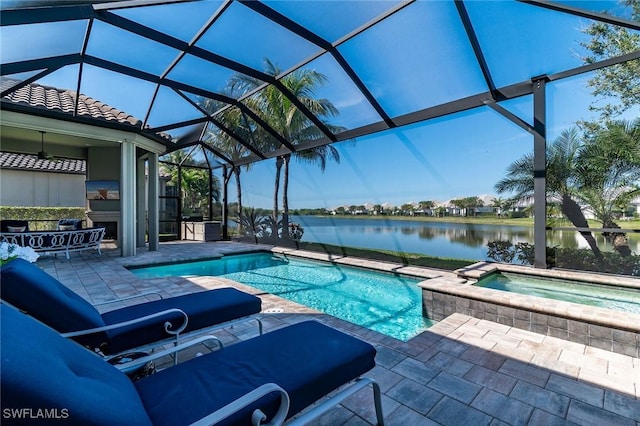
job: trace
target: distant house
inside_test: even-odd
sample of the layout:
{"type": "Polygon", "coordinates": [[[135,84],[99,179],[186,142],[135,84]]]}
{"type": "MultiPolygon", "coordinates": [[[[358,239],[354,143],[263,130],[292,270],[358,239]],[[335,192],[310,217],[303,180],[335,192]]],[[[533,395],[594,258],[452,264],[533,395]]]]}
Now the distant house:
{"type": "Polygon", "coordinates": [[[475,210],[474,208],[476,216],[477,215],[496,214],[496,208],[489,206],[484,205],[486,206],[476,207],[475,210]]]}
{"type": "Polygon", "coordinates": [[[463,216],[464,214],[464,209],[459,208],[446,203],[443,203],[443,207],[445,208],[445,215],[450,216],[463,216]]]}
{"type": "Polygon", "coordinates": [[[433,210],[429,208],[427,209],[419,209],[414,211],[413,214],[419,216],[419,215],[428,216],[434,216],[435,214],[433,210]]]}
{"type": "Polygon", "coordinates": [[[640,197],[637,197],[630,202],[630,208],[632,211],[634,215],[639,215],[640,217],[640,197]]]}

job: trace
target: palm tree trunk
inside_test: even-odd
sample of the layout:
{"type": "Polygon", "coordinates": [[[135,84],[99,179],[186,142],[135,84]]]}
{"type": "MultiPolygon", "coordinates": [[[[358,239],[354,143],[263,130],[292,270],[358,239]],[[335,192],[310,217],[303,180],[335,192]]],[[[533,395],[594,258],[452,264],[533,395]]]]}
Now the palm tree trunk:
{"type": "Polygon", "coordinates": [[[282,239],[289,240],[289,214],[288,193],[289,171],[289,164],[292,155],[288,154],[282,157],[284,161],[283,176],[283,187],[282,196],[283,204],[282,227],[282,239]]]}
{"type": "Polygon", "coordinates": [[[242,207],[242,193],[240,175],[241,171],[239,166],[234,166],[233,171],[235,176],[237,193],[238,211],[238,232],[239,236],[243,236],[242,221],[242,214],[243,216],[242,207]]]}
{"type": "Polygon", "coordinates": [[[278,198],[280,182],[280,177],[283,161],[282,157],[278,156],[276,159],[276,169],[275,180],[273,204],[272,220],[272,237],[275,241],[278,237],[278,198]]]}
{"type": "MultiPolygon", "coordinates": [[[[562,211],[571,222],[575,226],[579,228],[588,228],[589,226],[580,206],[567,194],[562,195],[561,207],[562,211]]],[[[591,249],[598,262],[603,262],[603,256],[597,245],[597,243],[591,232],[585,231],[580,231],[580,233],[587,242],[591,249]]]]}
{"type": "MultiPolygon", "coordinates": [[[[621,232],[620,233],[611,232],[601,234],[611,243],[613,247],[621,256],[626,257],[631,256],[632,252],[629,246],[628,241],[626,234],[621,232]]],[[[621,227],[611,220],[608,220],[603,223],[604,228],[619,228],[621,227]]]]}

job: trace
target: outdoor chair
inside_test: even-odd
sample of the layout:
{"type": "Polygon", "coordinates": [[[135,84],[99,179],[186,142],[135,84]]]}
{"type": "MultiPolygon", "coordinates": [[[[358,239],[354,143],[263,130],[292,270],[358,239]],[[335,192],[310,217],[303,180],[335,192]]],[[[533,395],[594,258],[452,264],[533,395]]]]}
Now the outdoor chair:
{"type": "Polygon", "coordinates": [[[350,384],[328,399],[292,420],[289,425],[302,425],[331,409],[342,400],[370,384],[373,388],[376,415],[379,426],[383,421],[379,386],[372,379],[359,377],[375,366],[375,349],[369,344],[315,321],[302,322],[244,341],[187,361],[133,382],[118,369],[42,324],[3,303],[0,307],[2,359],[0,367],[2,371],[0,393],[4,416],[31,416],[29,424],[50,422],[54,418],[67,424],[118,425],[158,425],[211,424],[238,425],[279,424],[343,385],[350,384]]]}
{"type": "Polygon", "coordinates": [[[230,325],[238,321],[256,320],[261,333],[262,325],[259,319],[251,316],[261,311],[261,299],[233,288],[224,288],[146,302],[102,313],[84,299],[37,266],[22,259],[16,259],[4,264],[0,270],[0,296],[3,300],[85,346],[106,355],[113,355],[136,348],[141,349],[146,345],[157,346],[169,339],[177,344],[179,338],[230,325]]]}

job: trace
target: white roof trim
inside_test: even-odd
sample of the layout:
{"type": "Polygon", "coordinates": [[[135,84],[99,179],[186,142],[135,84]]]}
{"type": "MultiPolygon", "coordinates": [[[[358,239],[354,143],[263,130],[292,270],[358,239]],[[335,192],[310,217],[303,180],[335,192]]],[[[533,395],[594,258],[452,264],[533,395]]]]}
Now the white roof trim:
{"type": "Polygon", "coordinates": [[[151,152],[161,154],[166,151],[165,146],[157,142],[135,133],[85,124],[66,121],[3,110],[0,116],[0,124],[9,126],[37,131],[42,131],[85,138],[121,143],[125,141],[133,143],[137,146],[151,152]]]}

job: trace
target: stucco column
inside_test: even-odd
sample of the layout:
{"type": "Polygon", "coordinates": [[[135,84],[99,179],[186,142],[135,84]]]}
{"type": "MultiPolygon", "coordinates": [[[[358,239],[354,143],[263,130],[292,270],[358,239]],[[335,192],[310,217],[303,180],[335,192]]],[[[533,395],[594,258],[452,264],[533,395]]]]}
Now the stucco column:
{"type": "Polygon", "coordinates": [[[141,248],[145,247],[146,241],[146,200],[145,161],[144,157],[138,157],[136,161],[136,230],[136,246],[141,248]]]}
{"type": "Polygon", "coordinates": [[[156,153],[149,153],[148,158],[148,211],[147,215],[148,223],[148,233],[149,251],[155,251],[159,250],[159,161],[158,163],[159,155],[156,153]]]}
{"type": "Polygon", "coordinates": [[[135,182],[136,176],[136,146],[132,143],[126,140],[121,143],[121,183],[120,188],[121,216],[118,240],[120,241],[121,255],[124,257],[135,256],[136,252],[136,186],[135,182]]]}

